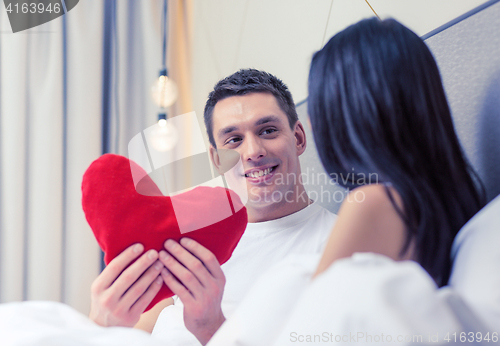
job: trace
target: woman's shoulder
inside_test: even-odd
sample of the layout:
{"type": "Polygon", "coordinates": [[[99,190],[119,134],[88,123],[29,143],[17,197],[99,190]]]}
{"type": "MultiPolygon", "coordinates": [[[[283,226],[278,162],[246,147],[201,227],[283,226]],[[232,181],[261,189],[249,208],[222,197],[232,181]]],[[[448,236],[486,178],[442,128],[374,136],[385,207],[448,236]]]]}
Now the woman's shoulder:
{"type": "Polygon", "coordinates": [[[395,188],[387,184],[369,184],[357,188],[349,192],[341,206],[339,213],[339,221],[345,227],[341,227],[339,231],[344,230],[352,243],[357,243],[361,245],[361,249],[370,249],[374,252],[381,253],[395,259],[400,259],[400,252],[406,240],[406,228],[402,216],[403,209],[402,200],[400,195],[395,188]]]}
{"type": "Polygon", "coordinates": [[[343,202],[343,206],[345,205],[350,208],[354,208],[358,211],[364,211],[370,214],[374,214],[386,212],[399,214],[395,208],[396,207],[401,211],[403,211],[403,203],[400,195],[394,187],[390,184],[386,183],[387,184],[370,184],[361,186],[349,192],[343,202]]]}
{"type": "Polygon", "coordinates": [[[319,264],[315,276],[326,269],[333,262],[338,259],[348,257],[357,252],[369,252],[381,254],[396,260],[412,259],[413,254],[411,250],[401,257],[401,253],[406,241],[406,227],[399,210],[401,205],[401,198],[396,189],[386,184],[372,184],[359,187],[349,192],[340,207],[337,220],[332,230],[322,258],[319,264]]]}

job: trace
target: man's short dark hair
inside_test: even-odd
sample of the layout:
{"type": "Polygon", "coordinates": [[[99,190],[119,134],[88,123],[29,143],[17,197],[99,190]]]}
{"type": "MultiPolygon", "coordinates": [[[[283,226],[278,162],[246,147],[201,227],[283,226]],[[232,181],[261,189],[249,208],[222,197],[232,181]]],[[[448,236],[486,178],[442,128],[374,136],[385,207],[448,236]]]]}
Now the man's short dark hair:
{"type": "Polygon", "coordinates": [[[216,148],[213,132],[213,110],[217,102],[229,97],[236,96],[240,96],[252,93],[269,93],[274,95],[281,109],[287,116],[291,130],[299,118],[298,117],[293,100],[292,96],[286,85],[278,78],[266,72],[253,69],[242,69],[219,81],[209,95],[204,110],[204,120],[210,144],[216,148]]]}

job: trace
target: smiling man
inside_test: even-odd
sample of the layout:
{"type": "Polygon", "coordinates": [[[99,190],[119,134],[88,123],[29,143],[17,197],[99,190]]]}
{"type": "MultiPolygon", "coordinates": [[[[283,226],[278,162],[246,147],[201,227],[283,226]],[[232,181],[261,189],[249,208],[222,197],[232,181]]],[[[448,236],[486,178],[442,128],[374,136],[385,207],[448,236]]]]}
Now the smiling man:
{"type": "Polygon", "coordinates": [[[270,93],[254,92],[242,95],[228,97],[218,101],[212,111],[212,123],[214,136],[210,139],[212,160],[216,166],[220,166],[219,159],[217,153],[218,149],[231,149],[237,151],[241,157],[244,169],[244,177],[247,183],[249,201],[246,204],[248,212],[249,222],[261,222],[276,219],[293,213],[307,206],[310,202],[303,185],[290,177],[300,177],[300,165],[297,157],[305,151],[306,145],[306,140],[303,126],[298,120],[294,109],[289,111],[295,112],[290,117],[282,110],[275,96],[270,93]]]}
{"type": "Polygon", "coordinates": [[[162,272],[163,281],[177,294],[174,305],[166,307],[159,316],[152,334],[167,341],[172,345],[197,345],[206,343],[227,317],[231,315],[257,278],[268,268],[289,255],[304,253],[321,253],[336,217],[309,199],[302,184],[299,157],[306,149],[306,139],[304,129],[298,118],[291,94],[282,81],[270,74],[253,69],[239,71],[217,83],[209,97],[205,107],[204,118],[210,143],[210,154],[215,167],[222,173],[221,150],[235,150],[240,156],[243,166],[240,178],[245,179],[248,191],[247,211],[249,223],[244,234],[229,261],[220,269],[213,257],[197,244],[167,242],[167,252],[160,252],[160,260],[166,268],[162,272]]]}
{"type": "Polygon", "coordinates": [[[239,154],[243,167],[237,178],[246,185],[248,194],[247,209],[249,223],[231,258],[221,267],[212,253],[193,240],[182,238],[180,244],[169,239],[165,244],[165,249],[159,253],[151,251],[139,257],[142,252],[140,245],[128,249],[114,259],[95,281],[92,290],[91,319],[102,325],[134,326],[140,318],[141,329],[150,329],[156,320],[152,334],[165,340],[168,345],[205,345],[222,324],[234,311],[257,278],[271,266],[290,255],[320,253],[325,245],[336,216],[309,199],[302,184],[299,157],[306,150],[306,139],[303,126],[299,121],[291,94],[283,82],[271,74],[253,69],[239,71],[217,83],[207,100],[204,117],[210,144],[211,160],[220,173],[224,172],[224,151],[230,150],[239,154]],[[141,316],[142,312],[159,290],[159,275],[176,295],[172,305],[172,299],[165,300],[141,316]],[[138,257],[140,258],[127,268],[128,264],[138,257]]]}

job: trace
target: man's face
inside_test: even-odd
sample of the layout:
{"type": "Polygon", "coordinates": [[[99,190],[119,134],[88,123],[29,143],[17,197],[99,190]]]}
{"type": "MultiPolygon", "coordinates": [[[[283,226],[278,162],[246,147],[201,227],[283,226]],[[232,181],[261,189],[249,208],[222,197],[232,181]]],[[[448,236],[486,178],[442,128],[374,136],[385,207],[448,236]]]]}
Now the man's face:
{"type": "MultiPolygon", "coordinates": [[[[246,180],[248,192],[248,199],[247,207],[259,208],[273,204],[283,204],[296,202],[297,186],[300,173],[299,156],[304,152],[306,145],[304,130],[300,122],[295,123],[293,131],[290,127],[287,116],[280,108],[276,99],[271,93],[251,93],[241,96],[232,96],[220,101],[215,105],[212,118],[214,139],[218,149],[232,149],[240,155],[243,166],[243,171],[238,173],[240,178],[246,180]]],[[[216,166],[221,166],[215,149],[211,147],[211,154],[216,166]]]]}

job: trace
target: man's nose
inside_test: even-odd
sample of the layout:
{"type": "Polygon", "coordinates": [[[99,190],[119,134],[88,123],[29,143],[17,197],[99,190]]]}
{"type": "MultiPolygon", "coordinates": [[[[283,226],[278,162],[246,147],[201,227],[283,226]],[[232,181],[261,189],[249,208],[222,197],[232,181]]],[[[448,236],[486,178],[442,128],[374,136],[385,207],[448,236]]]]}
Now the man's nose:
{"type": "Polygon", "coordinates": [[[266,155],[267,153],[261,139],[257,137],[247,137],[245,142],[243,156],[243,161],[253,161],[258,160],[266,155]]]}

